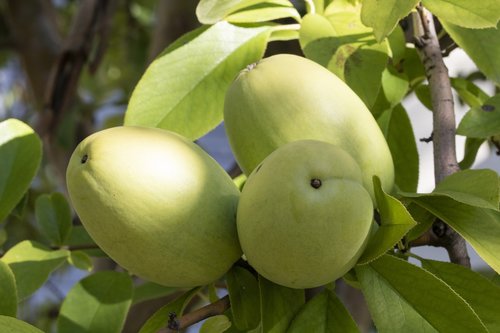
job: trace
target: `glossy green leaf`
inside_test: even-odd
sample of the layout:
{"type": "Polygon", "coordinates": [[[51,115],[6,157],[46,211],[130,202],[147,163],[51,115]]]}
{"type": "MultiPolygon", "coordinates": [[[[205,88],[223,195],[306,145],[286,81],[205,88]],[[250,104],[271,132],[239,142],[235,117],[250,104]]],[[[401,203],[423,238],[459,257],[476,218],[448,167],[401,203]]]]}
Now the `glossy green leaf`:
{"type": "Polygon", "coordinates": [[[280,28],[285,26],[273,26],[271,30],[271,34],[269,37],[268,42],[279,41],[283,41],[298,40],[299,38],[299,34],[298,27],[296,30],[296,26],[292,27],[287,27],[287,29],[282,29],[280,28]]]}
{"type": "Polygon", "coordinates": [[[35,203],[35,212],[38,224],[41,226],[41,229],[45,236],[50,240],[52,244],[60,246],[64,244],[68,237],[72,226],[72,216],[70,207],[65,197],[60,193],[53,193],[51,194],[43,194],[38,197],[35,203]]]}
{"type": "Polygon", "coordinates": [[[486,100],[481,106],[471,108],[462,119],[457,129],[457,134],[475,138],[488,138],[492,136],[500,134],[500,93],[486,100]]]}
{"type": "Polygon", "coordinates": [[[3,315],[15,317],[17,312],[17,290],[15,278],[13,273],[7,264],[0,260],[0,315],[3,315]]]}
{"type": "Polygon", "coordinates": [[[432,213],[450,226],[469,242],[483,260],[491,266],[496,272],[500,272],[500,258],[498,255],[500,248],[500,212],[489,209],[467,205],[445,196],[424,196],[411,199],[418,204],[432,213]]]}
{"type": "Polygon", "coordinates": [[[8,264],[15,276],[18,295],[20,301],[30,295],[43,285],[51,272],[58,268],[61,264],[65,262],[70,252],[66,250],[52,250],[41,244],[36,242],[27,240],[19,243],[10,249],[1,259],[4,263],[8,264]]]}
{"type": "Polygon", "coordinates": [[[270,27],[243,28],[235,26],[223,21],[216,24],[204,31],[188,43],[160,56],[150,65],[137,85],[131,97],[125,117],[125,125],[135,125],[153,127],[157,127],[176,132],[190,139],[197,139],[211,130],[222,121],[223,102],[226,90],[239,71],[249,64],[259,60],[263,55],[270,32],[270,27]]]}
{"type": "Polygon", "coordinates": [[[76,225],[72,227],[71,232],[67,241],[67,245],[71,246],[75,248],[79,248],[87,254],[91,256],[101,257],[103,256],[107,256],[95,243],[86,230],[82,225],[76,225]]]}
{"type": "Polygon", "coordinates": [[[395,183],[401,190],[408,191],[417,191],[419,172],[419,155],[411,122],[406,111],[402,105],[398,104],[390,111],[390,118],[387,131],[385,135],[393,158],[395,171],[395,183]]]}
{"type": "Polygon", "coordinates": [[[185,308],[194,296],[200,291],[201,287],[197,287],[190,290],[181,295],[171,302],[163,306],[154,313],[145,323],[140,329],[139,333],[157,333],[161,329],[166,327],[169,319],[169,314],[174,314],[178,318],[182,316],[184,312],[185,308]]]}
{"type": "Polygon", "coordinates": [[[400,69],[401,63],[404,58],[406,46],[406,42],[403,30],[400,26],[396,26],[394,30],[388,36],[388,41],[390,48],[391,52],[392,64],[400,69]]]}
{"type": "Polygon", "coordinates": [[[354,321],[349,313],[344,306],[336,296],[334,292],[326,289],[306,303],[300,310],[293,320],[286,333],[299,333],[308,332],[323,333],[332,332],[355,333],[359,331],[354,321]]]}
{"type": "Polygon", "coordinates": [[[497,24],[500,18],[500,3],[496,0],[482,0],[477,2],[468,0],[422,0],[422,4],[440,19],[445,20],[451,23],[467,28],[481,28],[496,27],[497,24]]]}
{"type": "Polygon", "coordinates": [[[223,1],[217,0],[200,0],[196,9],[196,14],[199,21],[204,24],[214,24],[224,19],[230,14],[242,9],[259,4],[278,5],[288,7],[292,7],[291,1],[285,0],[227,0],[223,1]]]}
{"type": "Polygon", "coordinates": [[[226,275],[227,286],[230,300],[233,322],[236,327],[241,330],[248,330],[257,327],[260,322],[260,307],[259,288],[258,281],[250,271],[238,266],[233,266],[229,272],[226,275]]]}
{"type": "Polygon", "coordinates": [[[0,328],[2,333],[45,333],[37,328],[29,324],[28,323],[12,317],[0,315],[0,328]]]}
{"type": "Polygon", "coordinates": [[[262,22],[271,21],[276,19],[287,18],[292,18],[296,20],[296,21],[300,21],[300,15],[294,7],[275,6],[271,6],[264,4],[263,5],[253,6],[231,14],[226,17],[226,21],[233,23],[245,23],[262,22]]]}
{"type": "Polygon", "coordinates": [[[68,262],[75,267],[86,271],[91,271],[93,267],[93,263],[92,260],[85,252],[81,251],[71,251],[69,256],[68,258],[68,262]]]}
{"type": "Polygon", "coordinates": [[[372,29],[365,26],[360,22],[359,11],[334,12],[326,18],[319,15],[307,15],[301,23],[300,42],[302,49],[306,57],[322,65],[345,81],[364,102],[370,108],[375,102],[381,86],[382,74],[387,64],[389,49],[386,42],[377,43],[372,34],[372,29]]]}
{"type": "Polygon", "coordinates": [[[434,274],[445,282],[465,300],[473,309],[490,332],[500,332],[500,287],[496,285],[483,276],[469,269],[462,266],[447,262],[443,262],[431,260],[422,260],[422,267],[434,274]]]}
{"type": "Polygon", "coordinates": [[[482,169],[478,170],[465,170],[457,172],[443,179],[436,187],[432,193],[446,195],[457,201],[479,207],[494,209],[498,209],[500,197],[498,183],[498,174],[494,171],[490,169],[482,169]]]}
{"type": "Polygon", "coordinates": [[[462,78],[451,78],[450,81],[452,86],[456,91],[459,95],[463,102],[464,102],[471,107],[479,107],[483,104],[491,97],[487,94],[480,88],[472,82],[466,79],[462,78]]]}
{"type": "Polygon", "coordinates": [[[495,284],[496,286],[500,287],[500,274],[496,273],[491,279],[491,282],[495,284]]]}
{"type": "Polygon", "coordinates": [[[272,333],[281,333],[285,332],[294,316],[305,302],[304,291],[300,289],[293,289],[281,286],[273,283],[260,276],[259,277],[259,282],[261,306],[261,332],[272,333]]]}
{"type": "Polygon", "coordinates": [[[413,202],[410,202],[406,207],[408,211],[417,223],[417,225],[408,232],[406,236],[406,240],[409,241],[415,240],[430,228],[436,219],[434,215],[425,209],[413,202]]]}
{"type": "MultiPolygon", "coordinates": [[[[335,36],[335,31],[332,26],[329,20],[325,17],[321,15],[317,14],[308,14],[303,17],[301,24],[301,27],[299,33],[299,42],[302,48],[305,52],[305,50],[311,42],[313,42],[326,38],[335,36]]],[[[317,61],[318,57],[317,58],[316,52],[312,52],[311,56],[316,56],[314,60],[323,65],[325,67],[329,60],[329,53],[327,49],[325,53],[325,61],[317,61]]],[[[319,52],[321,49],[318,49],[319,52]]]]}
{"type": "Polygon", "coordinates": [[[368,28],[361,23],[360,12],[340,12],[327,17],[336,32],[333,41],[340,45],[334,52],[327,66],[329,70],[341,77],[356,93],[365,103],[369,108],[374,104],[381,86],[382,78],[382,74],[386,66],[388,58],[388,46],[386,42],[376,43],[374,39],[370,37],[372,29],[368,28]]]}
{"type": "Polygon", "coordinates": [[[374,176],[373,181],[376,200],[381,219],[381,225],[370,239],[367,246],[357,264],[364,264],[372,261],[381,256],[394,246],[410,229],[417,224],[401,202],[383,191],[378,177],[374,176]]]}
{"type": "Polygon", "coordinates": [[[10,214],[20,220],[24,218],[26,212],[29,211],[28,203],[30,202],[30,193],[28,190],[23,196],[21,200],[19,201],[11,212],[10,214]]]}
{"type": "Polygon", "coordinates": [[[150,300],[170,295],[177,291],[181,291],[182,289],[172,287],[168,287],[157,284],[149,281],[145,281],[145,282],[141,284],[134,287],[133,299],[132,302],[133,305],[147,300],[150,300]]]}
{"type": "Polygon", "coordinates": [[[397,72],[395,68],[389,65],[382,73],[382,90],[388,102],[390,102],[391,106],[395,106],[401,103],[402,99],[404,98],[408,91],[409,87],[409,83],[406,74],[397,72]]]}
{"type": "Polygon", "coordinates": [[[0,222],[2,222],[22,198],[24,194],[28,189],[32,180],[36,174],[40,164],[42,155],[42,147],[41,140],[31,127],[16,119],[9,119],[1,122],[0,123],[0,222]]]}
{"type": "Polygon", "coordinates": [[[377,41],[382,41],[396,26],[401,19],[408,15],[413,8],[417,5],[418,0],[403,1],[395,0],[364,0],[362,4],[361,17],[363,24],[372,28],[377,41]]]}
{"type": "Polygon", "coordinates": [[[72,287],[62,304],[57,323],[58,333],[82,333],[86,332],[105,333],[121,332],[131,303],[133,286],[131,277],[126,273],[110,271],[101,271],[85,278],[72,287]]]}
{"type": "MultiPolygon", "coordinates": [[[[456,43],[460,47],[467,53],[481,71],[491,80],[497,83],[500,83],[500,57],[498,56],[500,53],[500,29],[493,28],[483,29],[471,29],[463,28],[443,20],[440,20],[445,29],[456,43]]],[[[470,3],[476,5],[473,1],[470,3]]]]}
{"type": "Polygon", "coordinates": [[[8,238],[7,232],[4,228],[0,228],[0,247],[5,243],[8,238]]]}
{"type": "Polygon", "coordinates": [[[417,52],[415,48],[411,48],[407,47],[405,50],[404,60],[401,62],[401,66],[404,72],[407,76],[410,83],[410,87],[415,87],[426,80],[426,76],[424,67],[417,52]]]}
{"type": "Polygon", "coordinates": [[[430,89],[428,84],[419,84],[415,89],[415,93],[420,102],[429,110],[433,110],[431,95],[430,89]]]}
{"type": "Polygon", "coordinates": [[[216,315],[205,320],[199,331],[199,333],[220,333],[224,332],[231,327],[231,323],[228,317],[224,315],[216,315]]]}
{"type": "Polygon", "coordinates": [[[473,164],[475,160],[480,147],[485,141],[485,139],[480,139],[467,137],[465,142],[464,149],[464,155],[463,160],[459,162],[459,166],[462,170],[470,168],[473,164]]]}
{"type": "Polygon", "coordinates": [[[495,171],[488,169],[482,169],[480,170],[462,170],[451,175],[442,180],[436,187],[432,193],[418,194],[420,193],[400,193],[408,198],[433,197],[438,197],[445,196],[457,201],[468,205],[490,209],[498,210],[499,198],[498,176],[495,171]]]}
{"type": "Polygon", "coordinates": [[[371,314],[378,331],[382,333],[387,332],[454,332],[458,333],[479,332],[489,332],[468,304],[444,282],[426,271],[405,261],[389,255],[384,255],[377,260],[365,265],[356,266],[356,272],[371,314]]]}

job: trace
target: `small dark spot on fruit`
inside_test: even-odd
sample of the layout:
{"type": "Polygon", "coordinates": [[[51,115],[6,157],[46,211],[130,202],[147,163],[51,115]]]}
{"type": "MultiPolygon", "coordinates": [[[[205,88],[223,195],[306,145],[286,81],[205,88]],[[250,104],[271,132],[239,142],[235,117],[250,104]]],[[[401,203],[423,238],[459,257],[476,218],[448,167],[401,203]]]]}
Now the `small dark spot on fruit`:
{"type": "Polygon", "coordinates": [[[492,105],[484,104],[486,105],[482,105],[481,108],[482,110],[487,112],[491,112],[495,110],[495,106],[493,105],[492,105]]]}
{"type": "Polygon", "coordinates": [[[322,183],[320,179],[314,178],[313,180],[312,178],[310,184],[313,188],[318,189],[320,186],[321,188],[322,183]]]}
{"type": "Polygon", "coordinates": [[[88,159],[88,155],[86,153],[81,159],[81,163],[84,164],[85,164],[88,159]]]}

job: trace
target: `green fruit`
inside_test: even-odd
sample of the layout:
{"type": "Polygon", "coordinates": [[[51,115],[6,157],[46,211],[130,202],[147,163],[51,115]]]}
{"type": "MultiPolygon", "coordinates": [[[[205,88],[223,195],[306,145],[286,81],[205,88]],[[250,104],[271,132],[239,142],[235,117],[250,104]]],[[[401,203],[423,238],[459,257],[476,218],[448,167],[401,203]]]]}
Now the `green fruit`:
{"type": "Polygon", "coordinates": [[[283,145],[268,156],[250,175],[243,189],[238,206],[237,221],[238,234],[243,251],[249,263],[264,277],[278,284],[293,288],[311,288],[326,284],[342,276],[354,266],[365,247],[372,224],[373,214],[373,205],[368,191],[363,187],[361,170],[354,159],[342,149],[329,143],[312,140],[302,140],[283,145]]]}
{"type": "Polygon", "coordinates": [[[224,110],[224,118],[227,134],[236,159],[243,171],[248,174],[269,154],[280,146],[288,142],[305,139],[312,139],[330,142],[346,150],[358,163],[363,173],[363,183],[374,199],[372,176],[377,175],[381,179],[383,188],[390,193],[394,182],[394,168],[391,154],[384,137],[374,118],[358,96],[339,78],[320,65],[303,57],[281,54],[264,59],[242,71],[227,91],[224,110]]]}
{"type": "Polygon", "coordinates": [[[222,276],[242,254],[237,238],[235,217],[239,195],[238,189],[223,169],[207,154],[195,144],[176,134],[158,129],[135,127],[116,127],[93,134],[81,142],[72,155],[67,171],[67,185],[72,203],[84,226],[96,243],[116,262],[133,273],[148,280],[172,287],[190,287],[210,283],[222,276]]]}

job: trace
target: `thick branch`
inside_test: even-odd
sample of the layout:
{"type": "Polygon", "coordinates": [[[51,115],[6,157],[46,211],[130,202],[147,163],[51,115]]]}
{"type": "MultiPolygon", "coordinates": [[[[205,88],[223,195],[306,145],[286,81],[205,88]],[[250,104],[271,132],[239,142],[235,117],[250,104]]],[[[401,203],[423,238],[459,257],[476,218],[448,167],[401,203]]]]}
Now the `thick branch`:
{"type": "MultiPolygon", "coordinates": [[[[444,63],[432,16],[423,6],[417,6],[418,13],[413,13],[415,40],[418,53],[424,66],[430,89],[433,109],[433,137],[434,159],[434,171],[436,184],[459,169],[456,155],[455,140],[456,128],[453,99],[448,71],[444,63]]],[[[470,267],[470,260],[467,252],[465,240],[453,230],[440,221],[437,221],[429,232],[423,236],[428,245],[441,246],[445,247],[452,262],[470,267]]]]}
{"type": "Polygon", "coordinates": [[[229,297],[227,295],[215,302],[207,305],[192,312],[188,313],[184,315],[179,319],[173,315],[170,319],[167,328],[158,331],[158,333],[168,333],[177,332],[186,328],[192,325],[210,317],[218,315],[222,315],[225,311],[229,309],[230,303],[229,297]]]}

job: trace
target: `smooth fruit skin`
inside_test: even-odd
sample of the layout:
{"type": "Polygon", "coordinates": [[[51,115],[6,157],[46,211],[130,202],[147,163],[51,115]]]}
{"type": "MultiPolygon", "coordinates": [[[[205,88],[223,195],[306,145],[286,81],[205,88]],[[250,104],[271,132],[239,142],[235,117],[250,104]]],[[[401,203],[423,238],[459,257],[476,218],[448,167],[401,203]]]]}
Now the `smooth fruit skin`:
{"type": "Polygon", "coordinates": [[[249,263],[264,277],[278,284],[293,288],[312,288],[326,284],[342,276],[354,266],[365,247],[372,224],[373,214],[373,206],[369,193],[362,185],[362,177],[360,168],[352,157],[342,149],[328,143],[314,140],[302,140],[286,144],[269,155],[254,171],[249,177],[243,188],[238,207],[237,220],[238,234],[243,251],[249,263]]]}
{"type": "Polygon", "coordinates": [[[372,176],[377,175],[381,179],[383,188],[390,193],[394,182],[394,169],[392,157],[386,141],[378,125],[370,112],[358,96],[339,78],[320,65],[303,57],[286,54],[280,54],[266,58],[242,71],[227,91],[225,100],[224,117],[226,130],[232,150],[241,169],[248,175],[269,154],[277,148],[288,142],[305,139],[312,139],[330,142],[346,150],[357,162],[363,172],[363,183],[374,199],[372,176]]]}
{"type": "Polygon", "coordinates": [[[195,144],[176,134],[158,129],[135,127],[115,127],[95,133],[81,142],[73,153],[67,169],[67,185],[72,203],[84,226],[99,247],[121,266],[143,278],[163,285],[175,287],[191,287],[210,283],[221,277],[241,255],[241,249],[238,243],[235,220],[239,191],[225,171],[207,154],[195,144]]]}

